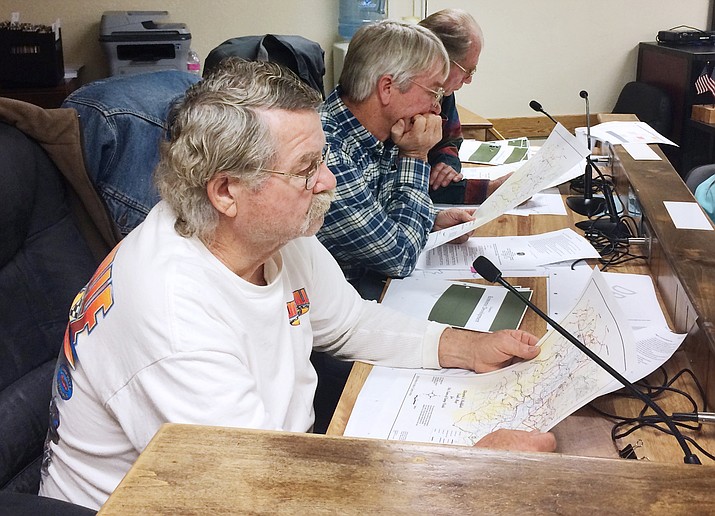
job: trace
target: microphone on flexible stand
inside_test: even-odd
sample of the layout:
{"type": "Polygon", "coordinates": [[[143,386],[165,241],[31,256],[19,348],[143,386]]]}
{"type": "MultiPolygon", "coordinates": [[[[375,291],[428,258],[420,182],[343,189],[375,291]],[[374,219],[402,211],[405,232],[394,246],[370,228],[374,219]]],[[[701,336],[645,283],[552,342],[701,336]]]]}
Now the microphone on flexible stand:
{"type": "MultiPolygon", "coordinates": [[[[622,223],[618,215],[614,200],[613,193],[611,186],[608,181],[602,180],[600,188],[603,194],[603,202],[605,205],[605,212],[609,215],[608,220],[599,219],[577,222],[575,226],[585,231],[596,231],[601,234],[617,238],[622,238],[630,236],[630,232],[626,226],[622,223]]],[[[593,160],[590,154],[587,158],[587,164],[584,176],[584,198],[592,192],[593,170],[597,171],[601,177],[603,177],[593,160]]],[[[582,89],[578,95],[585,100],[586,106],[587,139],[588,149],[592,150],[590,111],[588,92],[582,89]]],[[[581,202],[581,198],[577,197],[573,197],[571,203],[577,203],[581,202]]],[[[569,204],[571,208],[579,213],[574,207],[569,204]]]]}
{"type": "MultiPolygon", "coordinates": [[[[590,217],[604,211],[605,205],[605,200],[601,198],[593,198],[592,186],[593,182],[593,172],[592,170],[593,162],[588,156],[584,174],[584,191],[583,196],[571,196],[566,199],[566,203],[572,211],[590,217]]],[[[590,110],[588,94],[584,89],[578,94],[585,100],[586,106],[587,138],[588,149],[591,150],[590,115],[590,110]]]]}
{"type": "MultiPolygon", "coordinates": [[[[599,198],[593,199],[591,190],[592,180],[592,168],[599,169],[590,155],[586,158],[587,162],[586,170],[584,176],[589,178],[589,188],[585,191],[584,196],[588,195],[589,199],[588,205],[594,207],[594,214],[603,211],[604,204],[610,220],[587,220],[576,223],[577,227],[585,231],[596,231],[602,234],[617,237],[626,237],[631,234],[619,219],[613,198],[613,194],[609,186],[604,183],[604,199],[599,198]]],[[[550,120],[556,124],[557,122],[549,113],[545,111],[540,103],[533,99],[529,104],[530,108],[547,116],[550,120]]],[[[582,214],[581,212],[571,206],[572,202],[581,203],[585,199],[581,197],[568,197],[567,202],[572,210],[582,214]]],[[[587,116],[587,131],[588,147],[591,151],[590,124],[590,112],[587,116]]],[[[588,101],[588,94],[585,90],[581,90],[580,95],[588,101]]]]}
{"type": "Polygon", "coordinates": [[[641,392],[628,380],[589,348],[581,342],[542,311],[513,286],[503,279],[501,271],[486,257],[481,255],[473,263],[473,268],[482,278],[491,283],[498,283],[514,294],[528,307],[549,324],[560,334],[590,358],[600,367],[624,386],[629,391],[653,410],[663,421],[668,427],[678,442],[684,453],[684,462],[688,464],[701,464],[699,458],[692,453],[684,437],[672,419],[652,399],[641,392]]]}
{"type": "Polygon", "coordinates": [[[543,113],[545,115],[555,124],[559,124],[558,123],[550,114],[545,111],[540,103],[535,100],[531,100],[529,104],[530,108],[537,112],[543,113]]]}
{"type": "Polygon", "coordinates": [[[592,150],[591,134],[590,115],[590,107],[589,103],[588,92],[584,90],[579,91],[579,96],[585,100],[586,106],[586,113],[587,135],[587,146],[589,151],[592,150]]]}

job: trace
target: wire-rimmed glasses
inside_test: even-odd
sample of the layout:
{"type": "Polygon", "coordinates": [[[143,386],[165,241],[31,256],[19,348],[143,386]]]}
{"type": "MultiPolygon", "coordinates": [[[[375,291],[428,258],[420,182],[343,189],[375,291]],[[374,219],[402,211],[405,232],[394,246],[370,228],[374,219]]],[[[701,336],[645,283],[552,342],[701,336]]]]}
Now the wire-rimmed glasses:
{"type": "Polygon", "coordinates": [[[449,60],[458,67],[465,75],[465,80],[469,78],[472,78],[476,71],[476,67],[475,67],[470,70],[465,69],[464,67],[457,62],[453,60],[449,60]]]}
{"type": "Polygon", "coordinates": [[[272,169],[260,168],[257,170],[264,172],[290,177],[300,178],[305,180],[305,190],[312,190],[317,182],[320,166],[326,162],[329,156],[330,147],[326,145],[320,158],[303,171],[305,173],[296,174],[273,170],[272,169]]]}
{"type": "Polygon", "coordinates": [[[440,104],[445,94],[445,90],[441,87],[436,90],[427,87],[409,78],[409,81],[425,90],[433,95],[434,95],[434,106],[440,105],[440,104]]]}

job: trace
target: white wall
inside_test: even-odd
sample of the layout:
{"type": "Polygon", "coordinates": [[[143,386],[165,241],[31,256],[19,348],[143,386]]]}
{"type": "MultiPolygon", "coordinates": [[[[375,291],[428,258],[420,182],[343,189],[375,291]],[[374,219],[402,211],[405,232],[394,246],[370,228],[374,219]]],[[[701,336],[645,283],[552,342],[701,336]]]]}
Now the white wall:
{"type": "Polygon", "coordinates": [[[485,34],[485,46],[473,83],[462,88],[458,94],[458,103],[487,117],[528,116],[536,114],[527,107],[530,99],[537,99],[551,115],[584,112],[584,101],[578,96],[581,90],[588,90],[592,112],[610,112],[623,85],[635,79],[638,42],[654,41],[658,31],[682,25],[708,30],[710,0],[669,1],[665,0],[600,0],[589,2],[578,0],[556,0],[496,2],[485,0],[429,0],[429,13],[448,7],[462,8],[470,12],[480,24],[485,34]]]}
{"type": "MultiPolygon", "coordinates": [[[[551,114],[580,113],[584,107],[578,93],[582,88],[589,91],[592,111],[610,111],[623,84],[635,78],[638,41],[654,41],[657,31],[679,25],[707,28],[710,0],[600,0],[593,2],[578,0],[555,0],[498,2],[482,0],[428,0],[428,13],[447,7],[462,7],[473,13],[485,31],[486,45],[475,80],[458,92],[459,103],[487,117],[528,116],[535,114],[528,108],[529,99],[538,99],[551,114]]],[[[241,35],[271,33],[300,35],[318,42],[326,51],[326,87],[333,85],[331,46],[337,39],[338,0],[253,0],[61,0],[0,0],[0,19],[8,19],[12,11],[20,11],[22,22],[49,23],[58,17],[62,20],[65,61],[69,64],[85,64],[83,79],[91,80],[107,75],[107,67],[98,41],[101,13],[107,10],[169,10],[172,21],[187,23],[192,34],[194,47],[202,57],[224,40],[241,35]]],[[[421,13],[424,0],[388,0],[388,12],[392,19],[421,13]]]]}

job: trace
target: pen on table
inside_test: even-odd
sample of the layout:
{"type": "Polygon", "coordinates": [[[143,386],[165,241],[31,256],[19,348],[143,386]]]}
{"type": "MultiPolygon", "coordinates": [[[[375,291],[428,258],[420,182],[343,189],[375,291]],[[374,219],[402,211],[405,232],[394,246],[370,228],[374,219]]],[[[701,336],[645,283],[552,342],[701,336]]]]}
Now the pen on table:
{"type": "Polygon", "coordinates": [[[676,421],[681,421],[703,423],[715,424],[715,413],[711,412],[692,412],[690,413],[673,413],[671,417],[676,421]]]}

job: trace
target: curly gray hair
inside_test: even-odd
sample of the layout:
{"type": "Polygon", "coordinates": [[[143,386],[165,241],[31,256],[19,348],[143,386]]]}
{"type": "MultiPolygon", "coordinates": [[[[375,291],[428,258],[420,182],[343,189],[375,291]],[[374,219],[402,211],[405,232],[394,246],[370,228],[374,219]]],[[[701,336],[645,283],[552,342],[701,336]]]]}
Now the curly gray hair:
{"type": "Polygon", "coordinates": [[[210,240],[218,222],[218,214],[208,199],[207,184],[216,173],[223,172],[247,182],[257,189],[264,183],[268,175],[258,169],[271,168],[277,151],[269,127],[261,113],[267,110],[278,109],[290,111],[316,111],[322,100],[321,95],[302,81],[289,70],[275,63],[251,61],[229,58],[222,62],[212,74],[190,88],[172,108],[168,141],[161,143],[160,160],[153,176],[161,198],[171,206],[177,217],[175,228],[179,234],[185,237],[197,236],[205,241],[210,240]]]}

